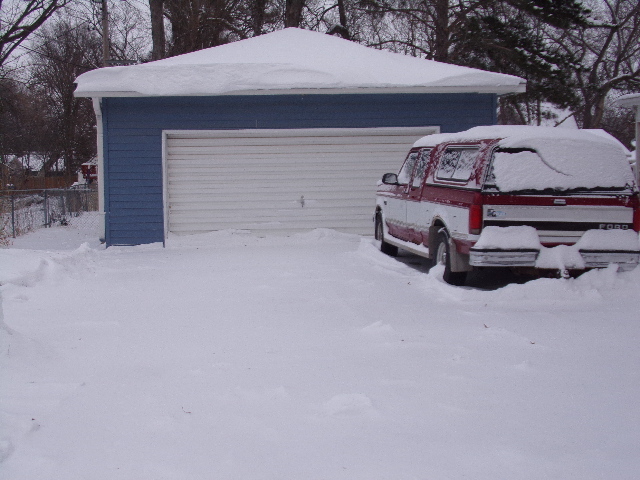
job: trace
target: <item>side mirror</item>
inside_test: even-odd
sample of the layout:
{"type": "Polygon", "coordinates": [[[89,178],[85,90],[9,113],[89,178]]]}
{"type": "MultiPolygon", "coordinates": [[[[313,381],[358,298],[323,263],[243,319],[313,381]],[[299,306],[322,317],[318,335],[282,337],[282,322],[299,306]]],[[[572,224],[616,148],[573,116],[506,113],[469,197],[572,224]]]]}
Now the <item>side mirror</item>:
{"type": "Polygon", "coordinates": [[[382,182],[383,184],[392,185],[398,185],[398,181],[397,174],[393,173],[385,173],[382,178],[382,182]]]}

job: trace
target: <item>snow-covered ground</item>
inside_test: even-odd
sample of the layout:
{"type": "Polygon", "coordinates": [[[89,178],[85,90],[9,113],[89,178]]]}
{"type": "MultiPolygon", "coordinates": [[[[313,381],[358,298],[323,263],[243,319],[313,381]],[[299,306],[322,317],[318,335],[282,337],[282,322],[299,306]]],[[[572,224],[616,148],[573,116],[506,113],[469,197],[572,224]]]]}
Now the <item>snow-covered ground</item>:
{"type": "Polygon", "coordinates": [[[91,234],[69,227],[41,230],[16,240],[11,248],[0,249],[0,292],[2,296],[0,411],[0,477],[5,480],[316,479],[636,479],[640,470],[640,314],[640,270],[617,274],[614,269],[590,272],[577,279],[542,279],[490,289],[452,287],[442,282],[440,269],[388,258],[377,251],[371,239],[321,230],[291,237],[256,238],[241,232],[221,232],[198,236],[169,238],[166,249],[159,245],[103,248],[91,234]]]}

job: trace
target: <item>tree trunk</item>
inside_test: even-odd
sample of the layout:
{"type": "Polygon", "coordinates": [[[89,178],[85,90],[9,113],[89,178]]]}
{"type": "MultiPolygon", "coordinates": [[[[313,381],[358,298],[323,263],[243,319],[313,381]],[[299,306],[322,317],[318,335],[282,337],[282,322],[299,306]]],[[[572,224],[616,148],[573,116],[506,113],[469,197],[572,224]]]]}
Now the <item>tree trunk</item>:
{"type": "Polygon", "coordinates": [[[450,28],[449,30],[449,0],[435,0],[434,36],[435,35],[434,61],[447,62],[449,58],[450,28]]]}
{"type": "Polygon", "coordinates": [[[266,0],[254,0],[252,7],[253,27],[253,35],[255,36],[262,35],[265,21],[267,2],[266,0]]]}
{"type": "Polygon", "coordinates": [[[165,36],[163,11],[164,5],[164,0],[149,0],[151,19],[152,51],[152,60],[158,60],[165,57],[165,36]]]}
{"type": "Polygon", "coordinates": [[[342,37],[348,40],[351,40],[350,32],[347,26],[347,18],[346,11],[344,3],[344,0],[337,0],[339,13],[340,22],[340,26],[343,28],[341,33],[342,37]]]}
{"type": "Polygon", "coordinates": [[[582,119],[582,129],[600,129],[605,109],[605,101],[607,93],[598,92],[590,98],[585,97],[585,101],[582,119]]]}
{"type": "Polygon", "coordinates": [[[305,3],[305,0],[286,0],[285,23],[285,27],[299,27],[301,23],[302,19],[302,14],[305,3]]]}

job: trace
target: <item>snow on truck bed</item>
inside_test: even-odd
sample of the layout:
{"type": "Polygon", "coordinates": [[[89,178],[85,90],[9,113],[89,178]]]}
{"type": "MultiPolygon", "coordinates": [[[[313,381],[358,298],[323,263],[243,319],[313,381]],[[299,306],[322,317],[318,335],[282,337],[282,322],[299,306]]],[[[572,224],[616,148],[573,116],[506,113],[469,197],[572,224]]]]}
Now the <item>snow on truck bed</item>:
{"type": "Polygon", "coordinates": [[[468,142],[489,139],[501,139],[498,146],[505,149],[532,149],[536,152],[523,151],[516,153],[497,153],[494,161],[494,171],[496,186],[501,191],[540,190],[546,189],[567,190],[583,188],[628,188],[634,184],[634,178],[624,148],[614,139],[586,131],[561,129],[546,127],[514,126],[490,126],[473,128],[464,132],[426,136],[416,142],[413,147],[426,147],[445,142],[468,142]]]}

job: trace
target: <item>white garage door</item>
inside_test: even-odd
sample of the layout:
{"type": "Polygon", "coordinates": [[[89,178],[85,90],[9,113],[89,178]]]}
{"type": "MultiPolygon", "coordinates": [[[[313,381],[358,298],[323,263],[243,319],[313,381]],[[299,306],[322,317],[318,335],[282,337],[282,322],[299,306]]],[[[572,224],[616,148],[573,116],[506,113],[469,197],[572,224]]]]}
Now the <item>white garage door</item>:
{"type": "Polygon", "coordinates": [[[198,131],[165,132],[165,196],[168,231],[183,234],[229,229],[250,230],[257,234],[298,232],[318,228],[329,228],[351,233],[372,234],[372,217],[374,210],[376,184],[384,172],[397,172],[412,143],[421,136],[439,132],[437,127],[413,128],[198,131]]]}

